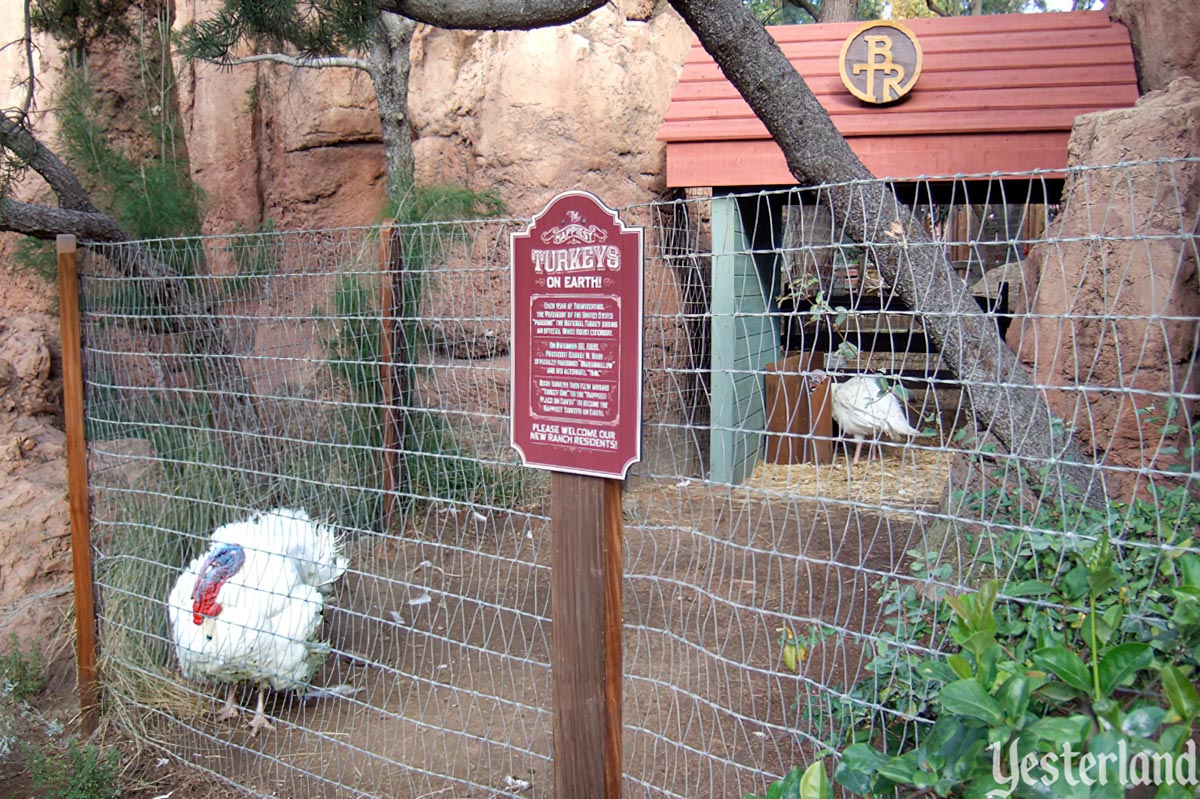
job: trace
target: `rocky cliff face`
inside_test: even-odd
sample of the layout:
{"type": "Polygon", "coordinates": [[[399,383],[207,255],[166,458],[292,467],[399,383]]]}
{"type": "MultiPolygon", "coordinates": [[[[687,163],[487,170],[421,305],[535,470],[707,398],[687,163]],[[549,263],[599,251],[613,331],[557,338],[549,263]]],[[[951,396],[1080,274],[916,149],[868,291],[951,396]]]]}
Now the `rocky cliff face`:
{"type": "Polygon", "coordinates": [[[40,309],[50,309],[49,293],[39,279],[7,273],[7,266],[0,273],[5,286],[0,311],[0,482],[4,487],[0,494],[0,648],[4,647],[11,633],[28,640],[47,640],[68,615],[71,578],[66,480],[65,437],[58,414],[61,392],[57,320],[40,309]]]}
{"type": "MultiPolygon", "coordinates": [[[[594,191],[613,207],[648,200],[663,192],[663,146],[654,139],[692,35],[665,2],[622,0],[608,5],[572,25],[528,32],[484,33],[420,29],[413,42],[410,108],[419,183],[453,183],[498,192],[514,215],[530,215],[558,192],[572,187],[594,191]]],[[[222,71],[207,65],[179,65],[180,98],[193,174],[207,195],[207,231],[254,230],[268,219],[279,229],[367,224],[381,218],[385,180],[380,128],[369,77],[353,69],[305,70],[260,63],[222,71]]],[[[178,4],[179,25],[212,14],[216,0],[191,0],[178,4]]]]}
{"type": "Polygon", "coordinates": [[[1200,2],[1163,2],[1159,0],[1108,0],[1107,9],[1111,18],[1129,27],[1136,58],[1140,92],[1145,93],[1165,88],[1177,77],[1190,77],[1200,80],[1200,37],[1196,36],[1200,28],[1200,2]]]}
{"type": "MultiPolygon", "coordinates": [[[[1200,388],[1196,357],[1200,297],[1195,250],[1179,234],[1200,213],[1200,168],[1192,162],[1168,168],[1154,163],[1083,172],[1074,175],[1064,190],[1063,211],[1047,233],[1061,244],[1035,246],[1027,265],[1026,285],[1039,286],[1027,310],[1033,315],[1009,331],[1008,340],[1042,385],[1119,387],[1122,392],[1049,391],[1048,396],[1058,416],[1078,420],[1077,438],[1111,471],[1109,496],[1128,496],[1146,488],[1144,472],[1186,462],[1188,470],[1196,468],[1195,458],[1183,459],[1187,429],[1195,418],[1193,408],[1181,406],[1170,420],[1160,398],[1164,393],[1195,394],[1200,388]],[[1183,428],[1183,434],[1162,434],[1167,423],[1183,428]]],[[[1080,116],[1076,121],[1068,147],[1071,164],[1106,165],[1185,157],[1200,152],[1200,82],[1183,76],[1140,99],[1135,107],[1080,116]]]]}
{"type": "MultiPolygon", "coordinates": [[[[571,187],[592,190],[613,207],[650,200],[663,191],[664,150],[654,137],[690,42],[690,32],[663,0],[618,0],[573,25],[527,33],[470,33],[421,29],[414,41],[411,110],[420,183],[451,182],[498,192],[513,215],[531,215],[556,193],[571,187]]],[[[258,63],[227,70],[175,62],[176,86],[181,115],[181,151],[205,194],[207,234],[257,230],[269,221],[277,230],[369,224],[382,219],[385,179],[381,137],[371,84],[366,74],[347,69],[314,71],[258,63]]],[[[70,567],[64,438],[57,410],[61,388],[54,285],[23,271],[12,262],[10,237],[0,248],[0,418],[0,477],[7,487],[0,499],[0,641],[11,632],[33,641],[69,616],[70,567]]],[[[132,121],[158,101],[146,96],[133,69],[137,59],[129,52],[101,52],[89,63],[113,118],[110,128],[139,148],[132,121]]],[[[52,139],[54,120],[47,112],[59,84],[59,52],[51,41],[38,41],[39,130],[52,139]]],[[[0,38],[14,40],[23,27],[20,3],[0,4],[0,38]]],[[[213,13],[217,0],[178,0],[177,25],[213,13]]],[[[0,50],[0,71],[21,75],[19,47],[0,50]]],[[[7,108],[20,104],[20,89],[5,86],[0,95],[7,108]]],[[[45,197],[46,189],[34,182],[20,188],[23,198],[45,197]]]]}
{"type": "Polygon", "coordinates": [[[571,187],[593,191],[613,208],[657,197],[664,189],[664,149],[655,137],[692,37],[689,30],[662,2],[656,11],[651,3],[616,2],[606,6],[572,26],[522,33],[466,33],[423,29],[413,44],[413,99],[411,107],[419,175],[425,182],[450,182],[498,190],[517,216],[538,211],[554,194],[571,187]]]}

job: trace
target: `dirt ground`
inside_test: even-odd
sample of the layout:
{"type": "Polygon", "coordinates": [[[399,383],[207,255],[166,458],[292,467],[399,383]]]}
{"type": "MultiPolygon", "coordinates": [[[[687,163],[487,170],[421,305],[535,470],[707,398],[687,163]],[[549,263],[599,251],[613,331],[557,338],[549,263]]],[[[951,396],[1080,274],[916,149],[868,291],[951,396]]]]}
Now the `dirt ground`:
{"type": "MultiPolygon", "coordinates": [[[[200,688],[189,707],[145,708],[146,734],[260,794],[284,797],[441,797],[445,799],[552,796],[549,642],[549,530],[540,513],[480,514],[429,507],[403,536],[361,539],[350,544],[352,568],[329,602],[326,632],[334,651],[315,683],[352,689],[348,696],[307,699],[273,693],[267,707],[276,731],[252,738],[244,727],[216,719],[217,690],[200,688]]],[[[861,652],[851,637],[839,636],[813,646],[797,675],[786,671],[780,663],[779,627],[786,624],[804,632],[821,623],[842,630],[877,630],[878,610],[872,585],[878,575],[895,571],[920,531],[911,518],[878,515],[845,505],[803,501],[759,487],[731,489],[691,481],[640,481],[626,493],[624,566],[625,796],[739,797],[812,756],[811,748],[795,737],[805,702],[828,685],[850,686],[861,675],[861,652]]],[[[240,795],[168,761],[154,748],[130,761],[131,797],[240,795]]],[[[896,467],[895,458],[862,469],[896,467]]],[[[254,702],[248,690],[238,697],[244,708],[254,702]]],[[[168,690],[183,688],[167,674],[168,690]]]]}
{"type": "MultiPolygon", "coordinates": [[[[68,658],[60,658],[50,666],[47,687],[38,695],[19,705],[0,699],[0,724],[14,743],[8,752],[0,755],[0,799],[39,799],[45,794],[35,789],[24,751],[30,748],[44,752],[63,752],[69,739],[79,737],[79,709],[74,677],[74,663],[68,658]]],[[[113,749],[120,753],[119,775],[116,787],[122,799],[240,799],[248,794],[138,742],[122,730],[103,720],[100,727],[85,743],[94,744],[104,754],[113,749]]]]}
{"type": "MultiPolygon", "coordinates": [[[[66,542],[66,469],[62,458],[62,420],[30,400],[53,396],[56,406],[61,384],[58,349],[55,284],[16,265],[11,257],[12,236],[0,236],[0,317],[9,322],[19,317],[42,319],[51,361],[46,368],[22,362],[30,371],[15,370],[24,383],[5,382],[0,389],[0,472],[4,486],[0,502],[0,655],[10,651],[10,634],[18,634],[23,651],[36,643],[48,656],[46,688],[20,706],[0,696],[0,799],[30,799],[37,796],[21,748],[65,747],[67,739],[78,736],[78,704],[70,630],[70,557],[66,542]],[[25,595],[7,594],[23,587],[25,595]]],[[[91,741],[104,748],[121,752],[120,796],[138,799],[169,796],[173,799],[245,797],[243,793],[138,743],[112,725],[104,724],[91,741]]]]}
{"type": "MultiPolygon", "coordinates": [[[[432,507],[400,536],[360,539],[351,545],[352,570],[331,599],[326,631],[334,651],[315,683],[348,686],[353,695],[302,700],[272,693],[267,710],[277,730],[251,739],[245,727],[216,720],[217,688],[182,684],[170,664],[156,678],[181,704],[133,703],[117,693],[107,701],[145,729],[137,739],[107,719],[92,741],[121,753],[120,795],[140,799],[247,796],[201,769],[225,774],[258,794],[285,797],[387,796],[402,799],[481,799],[552,796],[549,642],[549,534],[542,507],[509,514],[478,509],[432,507]],[[184,760],[169,757],[147,738],[167,746],[184,760]]],[[[785,624],[802,632],[823,624],[843,630],[874,630],[877,623],[872,584],[879,574],[894,572],[921,531],[910,516],[877,513],[872,507],[936,503],[939,497],[902,497],[895,452],[851,474],[844,468],[817,480],[774,472],[736,490],[678,478],[632,481],[624,497],[625,796],[740,797],[811,754],[792,732],[821,686],[847,685],[861,673],[861,653],[845,636],[816,644],[796,675],[780,663],[779,628],[785,624]]],[[[62,746],[79,728],[67,632],[44,691],[22,708],[10,708],[15,737],[29,747],[62,746]]],[[[20,746],[0,756],[0,799],[28,799],[36,795],[20,746]]],[[[16,282],[10,298],[46,314],[53,309],[45,286],[16,282]]],[[[238,701],[252,707],[253,693],[244,690],[238,701]]]]}

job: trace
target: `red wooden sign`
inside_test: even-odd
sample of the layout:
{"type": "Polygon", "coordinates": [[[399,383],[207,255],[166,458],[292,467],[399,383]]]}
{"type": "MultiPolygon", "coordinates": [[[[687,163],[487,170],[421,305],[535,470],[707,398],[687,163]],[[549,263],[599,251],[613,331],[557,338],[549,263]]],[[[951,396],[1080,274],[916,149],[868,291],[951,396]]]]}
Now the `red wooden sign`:
{"type": "Polygon", "coordinates": [[[523,233],[514,234],[511,240],[512,306],[512,443],[528,466],[586,475],[623,479],[630,465],[640,460],[643,290],[642,228],[629,228],[593,194],[571,190],[555,197],[523,233]]]}

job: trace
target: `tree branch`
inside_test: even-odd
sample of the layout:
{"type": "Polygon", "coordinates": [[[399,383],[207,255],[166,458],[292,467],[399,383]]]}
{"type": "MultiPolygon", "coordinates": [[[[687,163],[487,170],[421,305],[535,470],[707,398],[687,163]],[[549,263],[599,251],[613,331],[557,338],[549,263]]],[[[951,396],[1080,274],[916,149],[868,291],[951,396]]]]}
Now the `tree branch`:
{"type": "Polygon", "coordinates": [[[35,95],[36,76],[33,49],[33,38],[31,8],[31,0],[24,0],[24,44],[26,64],[28,71],[28,84],[22,106],[22,112],[27,117],[32,111],[35,95]]]}
{"type": "Polygon", "coordinates": [[[792,5],[808,13],[814,22],[821,21],[819,10],[815,5],[808,0],[784,0],[784,5],[792,5]]]}
{"type": "Polygon", "coordinates": [[[81,240],[96,242],[118,242],[127,241],[129,237],[109,216],[97,211],[89,212],[16,201],[8,198],[0,198],[0,229],[23,234],[42,239],[52,239],[61,233],[71,233],[81,240]]]}
{"type": "Polygon", "coordinates": [[[8,149],[21,163],[27,165],[44,178],[56,196],[61,208],[88,213],[100,213],[92,203],[87,192],[69,168],[51,151],[42,144],[23,123],[23,119],[17,119],[5,113],[0,113],[0,148],[8,149]]]}
{"type": "Polygon", "coordinates": [[[335,56],[313,57],[309,58],[280,53],[265,53],[227,59],[200,58],[200,60],[223,67],[240,65],[261,62],[270,62],[300,68],[342,67],[370,71],[370,64],[364,59],[347,56],[335,56]]]}
{"type": "Polygon", "coordinates": [[[433,26],[450,29],[503,30],[525,30],[569,23],[581,18],[605,5],[609,0],[490,0],[483,2],[476,0],[381,0],[379,6],[381,10],[395,13],[433,26]]]}
{"type": "Polygon", "coordinates": [[[925,0],[925,4],[930,11],[940,17],[945,17],[950,16],[948,12],[937,5],[934,0],[925,0]]]}

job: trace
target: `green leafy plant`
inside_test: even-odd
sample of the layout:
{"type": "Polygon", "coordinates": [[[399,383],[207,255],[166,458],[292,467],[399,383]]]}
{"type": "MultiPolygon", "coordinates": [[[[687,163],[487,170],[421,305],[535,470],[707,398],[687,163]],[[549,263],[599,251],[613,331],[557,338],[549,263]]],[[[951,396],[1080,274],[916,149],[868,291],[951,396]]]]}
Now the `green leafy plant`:
{"type": "Polygon", "coordinates": [[[0,696],[7,696],[16,702],[24,701],[40,693],[45,683],[45,660],[35,645],[26,650],[21,647],[20,642],[15,634],[11,634],[6,649],[0,656],[0,696]]]}
{"type": "MultiPolygon", "coordinates": [[[[916,744],[899,751],[881,750],[869,742],[854,742],[842,752],[834,779],[850,793],[867,796],[936,794],[945,797],[1123,797],[1125,787],[1101,776],[1105,761],[1111,764],[1110,776],[1127,767],[1132,757],[1170,761],[1182,755],[1200,712],[1200,698],[1194,684],[1195,666],[1171,663],[1130,632],[1120,633],[1120,625],[1082,624],[1068,642],[1037,647],[1026,657],[1014,657],[1013,639],[1003,637],[998,607],[999,581],[989,579],[976,594],[946,597],[953,619],[948,631],[959,651],[922,661],[915,670],[936,688],[936,706],[931,726],[916,744]],[[1071,752],[1082,758],[1078,771],[1070,771],[1071,752]]],[[[1086,573],[1086,593],[1078,610],[1094,619],[1112,595],[1120,596],[1124,587],[1114,564],[1112,543],[1103,536],[1077,555],[1078,566],[1086,573]]],[[[1167,772],[1156,790],[1160,799],[1192,796],[1188,786],[1175,782],[1175,772],[1167,772]]],[[[804,796],[783,790],[795,779],[790,773],[775,796],[804,796]]]]}
{"type": "Polygon", "coordinates": [[[327,362],[336,382],[347,389],[353,402],[340,409],[338,425],[349,440],[344,466],[351,476],[343,482],[363,488],[361,501],[355,503],[359,525],[372,528],[382,516],[383,496],[382,476],[387,468],[394,468],[401,479],[394,487],[405,509],[410,509],[427,496],[446,501],[514,508],[532,492],[533,479],[526,470],[482,462],[470,452],[472,442],[453,428],[442,411],[421,407],[411,388],[417,384],[418,364],[425,355],[421,323],[422,302],[436,288],[433,265],[446,257],[447,249],[464,236],[464,229],[448,221],[497,215],[503,208],[496,196],[455,187],[416,187],[402,193],[393,208],[396,223],[394,243],[403,255],[404,270],[399,275],[398,308],[381,308],[378,289],[368,287],[361,275],[347,274],[339,280],[332,299],[334,324],[325,346],[327,362]],[[392,368],[402,370],[399,383],[409,394],[390,400],[401,412],[399,439],[395,444],[398,461],[389,466],[384,463],[384,428],[381,418],[385,396],[382,374],[385,314],[395,320],[394,338],[404,343],[404,351],[392,368]]]}
{"type": "Polygon", "coordinates": [[[836,691],[826,694],[823,702],[812,697],[802,705],[809,728],[832,749],[880,735],[888,751],[896,751],[917,741],[927,725],[918,722],[929,710],[936,699],[937,685],[918,670],[923,658],[915,647],[934,647],[943,636],[951,615],[948,607],[928,598],[920,588],[927,584],[945,584],[951,577],[952,565],[938,562],[938,554],[913,548],[906,553],[910,558],[907,577],[884,577],[874,583],[884,629],[870,642],[871,656],[865,668],[870,676],[859,681],[846,692],[836,691]]]}
{"type": "Polygon", "coordinates": [[[771,784],[764,795],[745,794],[745,799],[833,799],[832,787],[823,763],[815,762],[806,769],[795,767],[782,779],[771,784]]]}
{"type": "Polygon", "coordinates": [[[50,743],[42,747],[25,746],[21,747],[34,787],[44,799],[114,799],[121,794],[118,779],[120,771],[120,754],[115,748],[104,751],[92,744],[80,744],[72,738],[62,751],[50,743]]]}
{"type": "MultiPolygon", "coordinates": [[[[1051,771],[1034,767],[1027,786],[995,785],[993,758],[1001,748],[1020,763],[1065,750],[1113,759],[1120,753],[1175,757],[1194,732],[1198,706],[1195,680],[1200,671],[1200,555],[1195,552],[1200,503],[1181,486],[1151,484],[1143,497],[1096,508],[1058,490],[1037,470],[989,465],[990,448],[974,444],[981,476],[973,491],[955,496],[961,515],[986,522],[959,532],[967,558],[981,583],[980,593],[933,602],[915,587],[922,581],[948,586],[952,574],[936,553],[909,551],[911,577],[876,582],[886,626],[865,669],[872,674],[847,692],[847,698],[828,704],[826,745],[843,751],[836,778],[850,792],[876,796],[893,792],[953,796],[1009,795],[1102,797],[1124,795],[1119,786],[1082,792],[1051,771]],[[940,649],[952,642],[958,650],[942,658],[923,658],[921,650],[940,649]]],[[[1168,781],[1157,790],[1160,799],[1193,795],[1168,781]]],[[[1192,442],[1200,436],[1199,424],[1190,431],[1192,442]]],[[[1163,426],[1164,435],[1179,431],[1163,426]]]]}
{"type": "MultiPolygon", "coordinates": [[[[1094,768],[1107,757],[1117,767],[1117,758],[1143,752],[1150,756],[1180,756],[1200,710],[1200,702],[1189,676],[1195,672],[1158,659],[1147,643],[1112,638],[1105,644],[1096,633],[1093,646],[1082,653],[1063,645],[1038,648],[1027,661],[1017,660],[997,636],[996,604],[998,583],[990,580],[975,594],[947,599],[956,617],[950,632],[960,651],[947,657],[925,661],[920,669],[939,683],[939,714],[921,744],[899,754],[882,753],[866,742],[853,744],[843,752],[834,779],[852,793],[867,796],[930,791],[940,796],[1124,796],[1124,786],[1100,779],[1094,768]],[[1090,754],[1092,764],[1076,775],[1058,762],[1068,753],[1090,754]],[[1003,752],[1010,763],[1021,763],[1021,779],[996,767],[1003,752]],[[1073,779],[1088,776],[1095,785],[1073,779]]],[[[1098,540],[1083,558],[1090,575],[1087,603],[1090,608],[1115,587],[1107,543],[1098,540]]],[[[1158,790],[1158,797],[1189,796],[1188,790],[1168,775],[1158,790]]]]}

